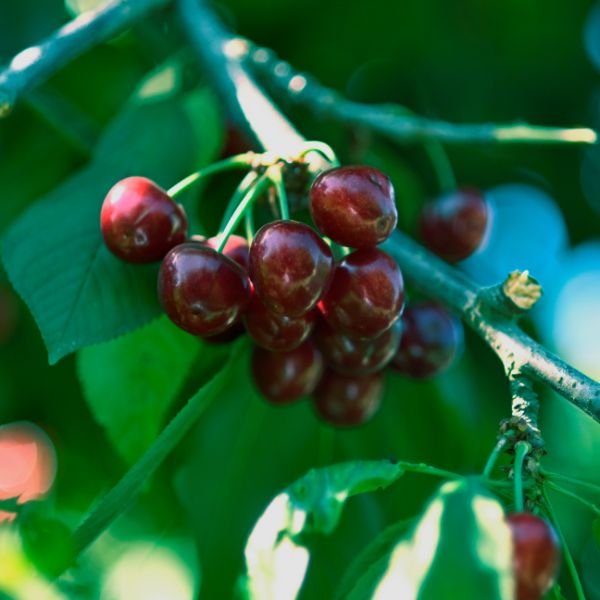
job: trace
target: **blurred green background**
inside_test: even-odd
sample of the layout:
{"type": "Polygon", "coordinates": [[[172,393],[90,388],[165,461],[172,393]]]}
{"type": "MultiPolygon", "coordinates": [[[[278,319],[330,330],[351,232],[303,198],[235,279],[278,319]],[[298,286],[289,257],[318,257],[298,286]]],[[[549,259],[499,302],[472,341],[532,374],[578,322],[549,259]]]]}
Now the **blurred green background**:
{"type": "MultiPolygon", "coordinates": [[[[383,408],[369,425],[356,430],[331,433],[317,422],[306,402],[279,410],[265,405],[243,377],[237,390],[218,400],[148,486],[143,497],[95,548],[80,569],[78,585],[56,597],[155,598],[100,592],[119,556],[145,542],[155,553],[170,547],[175,571],[184,568],[181,599],[189,598],[201,577],[203,598],[228,598],[242,566],[244,541],[269,499],[313,466],[339,460],[397,457],[465,472],[481,470],[494,443],[498,423],[510,410],[508,387],[498,362],[481,342],[468,333],[465,354],[452,369],[432,382],[416,383],[389,374],[383,408]]],[[[598,125],[598,90],[600,59],[600,8],[590,1],[546,2],[527,0],[496,2],[421,0],[280,3],[272,0],[232,0],[218,5],[219,12],[233,28],[358,101],[400,103],[423,115],[459,123],[524,120],[543,125],[598,125]]],[[[87,52],[22,101],[10,117],[0,122],[0,235],[29,206],[90,160],[90,147],[148,73],[173,55],[181,59],[184,87],[202,86],[202,75],[188,51],[175,15],[166,9],[108,43],[87,52]]],[[[570,246],[563,247],[547,280],[548,296],[529,329],[594,378],[600,378],[600,336],[590,335],[599,328],[600,200],[598,152],[578,148],[505,145],[457,145],[446,148],[458,181],[488,190],[504,183],[522,183],[541,189],[553,199],[564,217],[570,246]],[[596,272],[567,297],[562,292],[578,275],[596,272]],[[585,243],[590,252],[571,250],[585,243]],[[570,314],[567,328],[562,313],[570,314]]],[[[27,419],[45,429],[58,453],[58,474],[51,502],[61,517],[71,524],[126,470],[128,459],[116,450],[88,406],[77,375],[77,358],[71,355],[50,368],[40,334],[26,306],[15,297],[3,272],[0,276],[0,424],[27,419]]],[[[330,598],[346,566],[363,546],[387,524],[417,513],[436,483],[422,477],[408,476],[389,490],[351,500],[338,530],[329,538],[317,538],[303,598],[330,598]]],[[[306,137],[332,143],[344,161],[367,161],[389,172],[396,187],[402,226],[412,232],[419,205],[440,191],[426,154],[419,145],[393,146],[365,134],[323,121],[298,110],[290,114],[306,137]]],[[[576,412],[567,403],[543,390],[543,431],[548,447],[547,465],[558,471],[600,482],[600,427],[576,412]]],[[[66,21],[82,2],[22,0],[0,2],[0,62],[36,42],[66,21]]],[[[560,517],[590,598],[600,598],[600,552],[592,543],[591,516],[563,498],[555,498],[560,517]]],[[[199,344],[193,370],[167,411],[169,415],[206,379],[228,350],[199,344]]],[[[227,197],[229,181],[209,188],[214,200],[195,215],[200,229],[215,227],[227,197]]],[[[223,144],[225,127],[223,118],[206,144],[223,144]]],[[[538,227],[537,214],[525,212],[518,217],[534,232],[538,227]]],[[[564,578],[564,594],[572,598],[568,578],[564,578]]],[[[551,229],[544,236],[563,235],[551,229]]]]}

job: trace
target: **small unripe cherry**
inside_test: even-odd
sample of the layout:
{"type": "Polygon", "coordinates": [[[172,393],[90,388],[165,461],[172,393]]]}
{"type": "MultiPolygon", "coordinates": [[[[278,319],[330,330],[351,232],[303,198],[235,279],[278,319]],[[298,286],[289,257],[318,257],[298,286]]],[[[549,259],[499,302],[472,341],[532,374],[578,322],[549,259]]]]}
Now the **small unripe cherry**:
{"type": "Polygon", "coordinates": [[[146,263],[159,261],[175,246],[184,242],[187,234],[187,218],[182,206],[176,204],[168,194],[154,182],[144,177],[128,177],[115,184],[108,193],[103,203],[101,211],[101,230],[106,244],[110,251],[122,260],[134,263],[146,263]]]}
{"type": "Polygon", "coordinates": [[[430,203],[426,204],[422,211],[420,222],[421,237],[425,246],[439,256],[450,262],[456,262],[464,259],[471,255],[480,245],[484,237],[488,223],[488,210],[484,197],[478,190],[470,188],[460,188],[438,198],[430,203]]]}
{"type": "Polygon", "coordinates": [[[328,423],[338,426],[355,426],[367,422],[379,408],[383,392],[384,378],[381,372],[363,376],[356,376],[344,375],[328,370],[313,393],[313,399],[315,408],[320,417],[328,423]]]}
{"type": "Polygon", "coordinates": [[[322,356],[312,341],[308,340],[295,349],[285,352],[275,352],[256,347],[252,359],[252,370],[256,386],[267,400],[275,404],[286,404],[294,401],[312,392],[320,379],[323,368],[322,356]]]}
{"type": "Polygon", "coordinates": [[[554,527],[547,521],[530,513],[512,513],[507,516],[507,522],[511,530],[513,541],[513,570],[515,579],[516,595],[516,600],[540,600],[545,593],[551,588],[557,577],[561,559],[560,543],[554,527]]]}
{"type": "Polygon", "coordinates": [[[319,230],[337,243],[354,248],[365,248],[374,246],[384,241],[392,233],[397,223],[397,213],[394,190],[389,178],[377,169],[366,166],[345,166],[323,172],[313,182],[310,192],[310,209],[312,217],[319,230]]]}
{"type": "Polygon", "coordinates": [[[175,324],[192,334],[204,337],[220,334],[236,323],[240,318],[250,300],[250,284],[246,274],[237,263],[212,249],[195,242],[187,242],[172,249],[164,259],[159,272],[158,287],[159,298],[166,313],[175,324]]]}

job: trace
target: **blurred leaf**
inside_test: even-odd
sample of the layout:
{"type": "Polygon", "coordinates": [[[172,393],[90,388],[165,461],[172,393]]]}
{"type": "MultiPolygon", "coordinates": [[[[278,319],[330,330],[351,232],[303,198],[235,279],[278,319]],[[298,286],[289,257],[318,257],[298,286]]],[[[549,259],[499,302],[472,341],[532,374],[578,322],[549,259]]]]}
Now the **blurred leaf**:
{"type": "Polygon", "coordinates": [[[558,584],[555,584],[548,593],[546,597],[550,600],[566,600],[565,596],[564,596],[560,587],[558,584]]]}
{"type": "Polygon", "coordinates": [[[78,369],[86,399],[97,421],[106,428],[109,439],[128,462],[133,462],[147,449],[161,429],[167,412],[183,385],[200,347],[197,339],[178,328],[164,317],[139,330],[113,341],[81,350],[78,355],[78,369]]]}
{"type": "MultiPolygon", "coordinates": [[[[411,537],[397,545],[392,554],[386,571],[373,591],[373,600],[396,597],[404,600],[441,598],[447,597],[448,585],[452,585],[452,596],[458,598],[484,598],[488,600],[512,600],[513,594],[511,535],[504,518],[504,512],[498,501],[473,480],[465,479],[444,484],[429,505],[411,537]]],[[[370,597],[353,593],[349,598],[353,600],[370,597]]]]}
{"type": "Polygon", "coordinates": [[[600,550],[600,517],[599,517],[594,520],[592,528],[594,540],[598,549],[600,550]]]}
{"type": "Polygon", "coordinates": [[[10,280],[32,311],[48,349],[50,364],[83,346],[108,340],[145,324],[160,313],[155,291],[157,266],[136,266],[119,261],[105,248],[99,228],[99,213],[103,198],[112,185],[123,177],[135,174],[148,176],[163,185],[169,185],[212,158],[215,144],[210,138],[217,130],[207,128],[202,139],[195,137],[188,104],[205,103],[208,111],[212,96],[201,92],[183,99],[150,104],[126,109],[107,130],[98,147],[95,161],[32,206],[12,227],[3,240],[3,258],[10,280]]]}
{"type": "Polygon", "coordinates": [[[80,14],[91,10],[95,10],[101,7],[107,3],[107,0],[65,0],[65,7],[69,13],[75,16],[80,14]]]}
{"type": "Polygon", "coordinates": [[[400,467],[387,461],[355,461],[312,470],[302,478],[290,486],[272,501],[256,524],[248,540],[245,551],[247,570],[247,588],[249,597],[264,600],[276,599],[283,600],[296,598],[302,584],[309,561],[309,552],[302,544],[302,535],[311,532],[330,534],[339,520],[344,503],[350,496],[386,487],[399,478],[404,473],[400,467]]]}

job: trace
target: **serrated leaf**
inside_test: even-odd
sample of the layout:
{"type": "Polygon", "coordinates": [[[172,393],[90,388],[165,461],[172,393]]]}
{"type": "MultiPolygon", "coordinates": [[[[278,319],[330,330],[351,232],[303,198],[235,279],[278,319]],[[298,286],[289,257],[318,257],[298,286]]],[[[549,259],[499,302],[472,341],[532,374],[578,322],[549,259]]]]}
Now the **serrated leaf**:
{"type": "Polygon", "coordinates": [[[78,370],[85,397],[96,420],[106,429],[108,437],[119,452],[128,462],[133,463],[152,442],[161,430],[167,411],[178,394],[198,353],[200,347],[197,339],[177,328],[165,316],[148,325],[116,340],[81,350],[78,354],[78,370]]]}
{"type": "Polygon", "coordinates": [[[272,501],[255,526],[248,540],[245,551],[247,571],[246,588],[250,598],[264,600],[293,600],[299,592],[309,563],[309,552],[302,542],[303,533],[331,533],[339,520],[345,501],[351,496],[385,487],[400,477],[403,473],[401,468],[386,461],[356,461],[313,470],[289,487],[272,501]]]}
{"type": "MultiPolygon", "coordinates": [[[[214,144],[203,142],[212,150],[201,153],[200,146],[204,143],[194,135],[185,103],[191,101],[189,97],[128,108],[109,128],[99,145],[94,162],[37,202],[13,225],[3,240],[2,249],[4,263],[11,282],[30,308],[39,327],[47,347],[51,364],[81,347],[111,339],[141,326],[160,314],[156,293],[157,265],[145,266],[132,265],[116,260],[104,246],[99,227],[100,207],[106,192],[119,179],[133,174],[151,177],[160,184],[168,186],[199,166],[198,158],[201,154],[204,162],[210,160],[214,144]]],[[[198,96],[208,102],[211,96],[202,93],[198,96]]]]}
{"type": "MultiPolygon", "coordinates": [[[[484,598],[488,600],[512,600],[514,592],[512,572],[512,547],[510,530],[506,524],[502,507],[498,501],[473,480],[465,479],[444,484],[429,505],[411,537],[398,544],[391,555],[387,569],[369,597],[378,600],[396,597],[406,600],[426,600],[445,597],[451,584],[453,598],[484,598]]],[[[351,600],[367,597],[362,595],[349,595],[351,600]]]]}

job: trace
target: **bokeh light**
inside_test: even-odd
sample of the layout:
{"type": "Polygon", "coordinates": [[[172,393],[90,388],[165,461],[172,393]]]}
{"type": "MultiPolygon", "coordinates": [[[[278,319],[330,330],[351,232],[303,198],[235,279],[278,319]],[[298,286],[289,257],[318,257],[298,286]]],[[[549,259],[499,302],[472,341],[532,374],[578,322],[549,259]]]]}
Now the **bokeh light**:
{"type": "Polygon", "coordinates": [[[554,199],[538,188],[524,184],[505,184],[487,191],[485,197],[490,209],[490,219],[483,243],[479,250],[459,264],[474,280],[483,285],[490,285],[503,281],[512,270],[527,270],[544,285],[555,268],[561,252],[567,247],[568,239],[566,227],[561,213],[554,199]]]}

